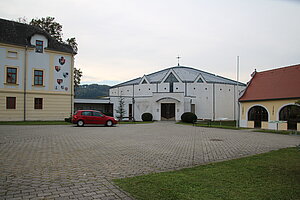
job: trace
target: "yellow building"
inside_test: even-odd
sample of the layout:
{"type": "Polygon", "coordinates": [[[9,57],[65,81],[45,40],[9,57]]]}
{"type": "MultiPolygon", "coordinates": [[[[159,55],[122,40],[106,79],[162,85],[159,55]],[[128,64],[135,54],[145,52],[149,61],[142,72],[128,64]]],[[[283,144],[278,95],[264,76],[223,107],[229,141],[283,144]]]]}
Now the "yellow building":
{"type": "Polygon", "coordinates": [[[53,120],[64,120],[64,118],[69,117],[73,110],[73,73],[74,57],[75,53],[72,48],[68,45],[60,43],[50,36],[49,34],[37,27],[8,20],[0,19],[0,105],[0,121],[53,120]]]}
{"type": "Polygon", "coordinates": [[[254,72],[250,81],[244,93],[239,100],[240,104],[240,127],[256,128],[280,130],[296,130],[300,131],[300,105],[295,103],[300,100],[300,64],[261,72],[254,72]]]}

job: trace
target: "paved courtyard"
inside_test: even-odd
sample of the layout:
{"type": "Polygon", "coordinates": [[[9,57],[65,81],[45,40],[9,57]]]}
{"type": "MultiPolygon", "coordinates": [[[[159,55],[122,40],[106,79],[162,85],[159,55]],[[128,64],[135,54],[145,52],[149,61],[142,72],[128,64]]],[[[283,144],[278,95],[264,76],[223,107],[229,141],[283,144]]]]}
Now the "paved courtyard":
{"type": "Polygon", "coordinates": [[[256,133],[245,130],[230,130],[194,127],[169,123],[158,122],[151,124],[119,125],[111,128],[103,127],[85,127],[81,128],[70,126],[0,126],[0,199],[132,199],[129,195],[122,191],[112,183],[112,179],[183,168],[211,162],[236,158],[293,146],[300,144],[300,137],[261,133],[256,133]]]}

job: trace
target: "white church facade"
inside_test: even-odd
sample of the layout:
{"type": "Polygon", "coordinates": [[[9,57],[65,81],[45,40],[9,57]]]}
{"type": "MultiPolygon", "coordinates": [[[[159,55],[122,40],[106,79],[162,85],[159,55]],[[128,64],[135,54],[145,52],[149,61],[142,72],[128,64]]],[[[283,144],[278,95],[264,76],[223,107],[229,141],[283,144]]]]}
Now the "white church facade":
{"type": "Polygon", "coordinates": [[[238,94],[245,89],[246,85],[220,76],[189,67],[181,66],[175,66],[134,79],[111,87],[109,93],[111,103],[113,103],[114,117],[118,117],[117,111],[121,97],[124,100],[125,116],[136,121],[142,121],[141,117],[143,113],[151,113],[153,116],[153,120],[181,120],[181,115],[185,112],[192,112],[196,114],[199,119],[206,119],[217,120],[223,118],[230,120],[234,120],[238,118],[237,113],[237,106],[238,94]]]}

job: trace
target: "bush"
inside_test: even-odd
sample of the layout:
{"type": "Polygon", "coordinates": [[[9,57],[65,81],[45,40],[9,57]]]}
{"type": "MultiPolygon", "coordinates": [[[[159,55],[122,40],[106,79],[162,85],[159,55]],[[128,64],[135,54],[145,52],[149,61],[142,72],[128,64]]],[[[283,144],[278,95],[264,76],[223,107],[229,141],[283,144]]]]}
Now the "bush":
{"type": "Polygon", "coordinates": [[[192,123],[196,120],[197,120],[197,117],[194,113],[190,112],[186,112],[181,115],[181,119],[183,122],[192,123]]]}
{"type": "Polygon", "coordinates": [[[142,116],[142,120],[145,121],[152,121],[153,119],[153,117],[151,113],[143,113],[142,116]]]}
{"type": "Polygon", "coordinates": [[[65,118],[64,121],[66,122],[70,122],[71,124],[72,120],[72,117],[68,117],[70,118],[65,118]]]}

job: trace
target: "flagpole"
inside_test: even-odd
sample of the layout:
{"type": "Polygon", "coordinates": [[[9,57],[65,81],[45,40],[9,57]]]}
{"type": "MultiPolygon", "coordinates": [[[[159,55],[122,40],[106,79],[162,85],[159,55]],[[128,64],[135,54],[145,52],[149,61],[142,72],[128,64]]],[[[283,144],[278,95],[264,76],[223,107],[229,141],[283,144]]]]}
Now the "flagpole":
{"type": "Polygon", "coordinates": [[[237,78],[236,85],[236,99],[237,103],[236,101],[237,109],[237,117],[236,126],[238,129],[239,125],[240,112],[239,105],[239,100],[238,102],[239,97],[239,93],[238,89],[239,83],[238,85],[239,79],[239,56],[237,56],[237,75],[236,80],[237,78]]]}

